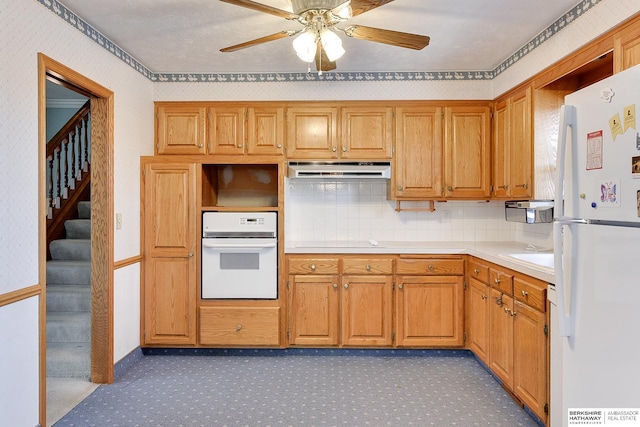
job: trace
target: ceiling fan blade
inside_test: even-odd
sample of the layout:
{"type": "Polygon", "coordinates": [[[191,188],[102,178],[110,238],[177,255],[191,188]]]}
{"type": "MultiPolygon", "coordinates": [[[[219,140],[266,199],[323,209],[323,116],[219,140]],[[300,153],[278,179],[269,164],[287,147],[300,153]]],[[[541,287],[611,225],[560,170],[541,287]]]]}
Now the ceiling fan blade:
{"type": "Polygon", "coordinates": [[[220,1],[254,10],[284,18],[290,20],[295,20],[299,17],[296,14],[266,5],[249,0],[220,0],[220,1]]]}
{"type": "Polygon", "coordinates": [[[320,41],[318,41],[317,46],[315,61],[316,65],[316,71],[329,71],[333,70],[337,68],[336,62],[333,62],[329,60],[325,51],[320,41]]]}
{"type": "Polygon", "coordinates": [[[392,45],[407,48],[418,50],[422,49],[428,45],[431,37],[426,36],[370,27],[356,25],[352,25],[345,28],[344,31],[347,36],[358,39],[370,41],[392,45]]]}
{"type": "Polygon", "coordinates": [[[391,2],[395,0],[351,0],[352,16],[356,16],[391,2]]]}
{"type": "Polygon", "coordinates": [[[272,41],[291,36],[296,33],[293,31],[282,31],[277,33],[256,39],[235,45],[220,49],[221,52],[232,52],[264,43],[272,41]]]}

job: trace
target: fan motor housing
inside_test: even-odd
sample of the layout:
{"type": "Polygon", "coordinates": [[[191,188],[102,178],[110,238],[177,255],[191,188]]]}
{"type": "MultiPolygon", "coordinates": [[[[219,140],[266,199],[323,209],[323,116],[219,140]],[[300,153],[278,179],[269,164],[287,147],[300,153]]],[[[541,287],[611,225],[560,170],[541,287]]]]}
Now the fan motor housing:
{"type": "Polygon", "coordinates": [[[344,3],[345,3],[345,0],[291,0],[293,11],[295,14],[300,15],[309,10],[331,10],[344,3]]]}

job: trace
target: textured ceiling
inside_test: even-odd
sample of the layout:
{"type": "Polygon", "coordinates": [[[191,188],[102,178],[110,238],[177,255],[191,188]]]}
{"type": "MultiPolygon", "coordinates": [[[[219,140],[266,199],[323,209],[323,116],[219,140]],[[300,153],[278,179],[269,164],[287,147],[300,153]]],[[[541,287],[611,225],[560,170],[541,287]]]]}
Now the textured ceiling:
{"type": "MultiPolygon", "coordinates": [[[[291,45],[293,38],[286,38],[234,52],[220,53],[219,49],[282,31],[300,29],[300,23],[215,0],[61,0],[60,2],[153,72],[158,73],[223,73],[306,72],[307,65],[296,57],[291,45]]],[[[349,23],[431,36],[430,45],[419,51],[350,38],[340,33],[346,53],[337,63],[337,71],[354,72],[392,71],[401,72],[424,71],[482,71],[493,70],[520,48],[580,2],[576,0],[397,0],[352,18],[349,23]]],[[[263,4],[291,11],[290,0],[261,0],[263,4]]]]}

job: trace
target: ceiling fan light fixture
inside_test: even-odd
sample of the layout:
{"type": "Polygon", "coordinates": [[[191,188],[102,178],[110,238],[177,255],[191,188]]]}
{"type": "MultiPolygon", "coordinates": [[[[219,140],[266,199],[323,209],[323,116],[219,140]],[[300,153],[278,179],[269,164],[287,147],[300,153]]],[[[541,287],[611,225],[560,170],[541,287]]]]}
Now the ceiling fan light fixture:
{"type": "Polygon", "coordinates": [[[312,62],[315,58],[317,47],[316,37],[316,33],[311,29],[307,29],[295,38],[293,42],[293,47],[296,53],[299,58],[306,62],[312,62]]]}
{"type": "Polygon", "coordinates": [[[327,55],[328,59],[332,62],[334,62],[341,57],[342,57],[345,52],[344,48],[342,46],[342,42],[339,36],[336,33],[326,28],[321,31],[320,36],[321,43],[323,48],[327,55]]]}

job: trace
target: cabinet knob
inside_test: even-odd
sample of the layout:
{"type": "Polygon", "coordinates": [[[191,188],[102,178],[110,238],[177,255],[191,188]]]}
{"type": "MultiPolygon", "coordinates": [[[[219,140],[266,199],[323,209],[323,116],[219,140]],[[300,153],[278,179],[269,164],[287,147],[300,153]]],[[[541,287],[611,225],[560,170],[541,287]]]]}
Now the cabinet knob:
{"type": "Polygon", "coordinates": [[[495,283],[498,284],[502,281],[500,279],[498,276],[495,280],[495,283]]]}
{"type": "Polygon", "coordinates": [[[403,191],[403,187],[401,186],[397,186],[397,191],[403,191]]]}
{"type": "Polygon", "coordinates": [[[453,189],[452,186],[447,186],[447,190],[450,192],[454,190],[453,189]]]}
{"type": "Polygon", "coordinates": [[[333,146],[335,147],[332,147],[332,151],[335,152],[337,151],[337,147],[333,146]]]}
{"type": "Polygon", "coordinates": [[[345,289],[348,289],[349,285],[348,283],[345,283],[344,286],[345,289]]]}
{"type": "Polygon", "coordinates": [[[193,251],[192,253],[191,251],[188,255],[189,257],[193,257],[194,255],[193,251]]]}
{"type": "Polygon", "coordinates": [[[337,289],[338,288],[338,284],[336,283],[334,283],[333,286],[334,289],[337,289]]]}
{"type": "Polygon", "coordinates": [[[365,268],[367,271],[371,271],[371,265],[367,264],[365,267],[365,268]]]}
{"type": "Polygon", "coordinates": [[[476,268],[473,270],[475,274],[479,274],[480,270],[479,272],[479,269],[476,268]]]}
{"type": "Polygon", "coordinates": [[[399,284],[398,287],[398,289],[402,290],[403,288],[403,284],[399,284]]]}
{"type": "Polygon", "coordinates": [[[203,148],[204,145],[201,143],[199,144],[198,145],[199,148],[203,148]]]}
{"type": "Polygon", "coordinates": [[[523,297],[527,297],[528,296],[528,292],[524,290],[522,290],[522,292],[521,292],[523,297]]]}
{"type": "Polygon", "coordinates": [[[486,300],[487,299],[487,295],[483,294],[482,293],[482,297],[481,295],[482,300],[486,300]]]}
{"type": "Polygon", "coordinates": [[[242,325],[238,324],[236,327],[236,331],[240,331],[242,329],[242,325]]]}
{"type": "Polygon", "coordinates": [[[435,270],[434,269],[434,266],[432,265],[428,265],[428,269],[431,271],[435,270]]]}
{"type": "Polygon", "coordinates": [[[244,146],[242,145],[244,144],[241,143],[237,144],[238,149],[239,148],[242,148],[244,146]]]}
{"type": "Polygon", "coordinates": [[[342,149],[343,152],[347,152],[347,147],[343,146],[342,149]]]}
{"type": "Polygon", "coordinates": [[[505,190],[508,189],[508,185],[503,185],[499,187],[503,189],[505,190]]]}
{"type": "Polygon", "coordinates": [[[313,272],[314,271],[316,270],[316,266],[315,264],[311,264],[310,268],[313,272]]]}
{"type": "Polygon", "coordinates": [[[282,144],[277,144],[277,148],[282,148],[282,144]]]}
{"type": "Polygon", "coordinates": [[[526,183],[524,184],[523,185],[524,189],[528,189],[528,184],[526,183]]]}

